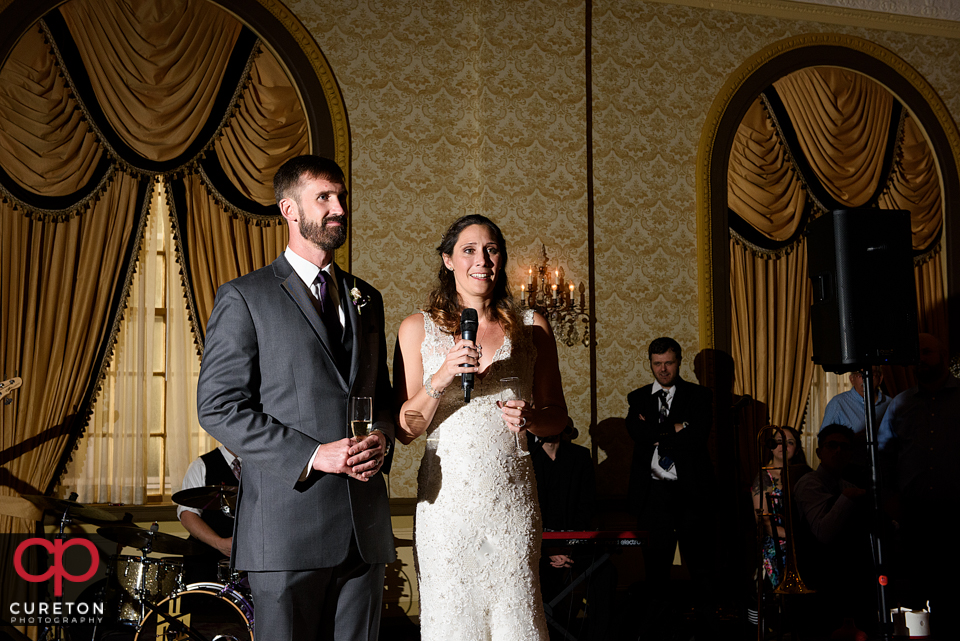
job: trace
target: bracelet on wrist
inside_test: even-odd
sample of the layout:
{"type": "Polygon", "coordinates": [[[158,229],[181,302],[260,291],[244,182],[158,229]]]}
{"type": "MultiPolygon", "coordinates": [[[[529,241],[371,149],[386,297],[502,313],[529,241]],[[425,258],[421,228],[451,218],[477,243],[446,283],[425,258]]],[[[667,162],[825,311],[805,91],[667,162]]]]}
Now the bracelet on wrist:
{"type": "Polygon", "coordinates": [[[432,386],[432,375],[426,379],[424,385],[424,389],[428,396],[435,399],[440,399],[443,394],[445,390],[441,390],[437,391],[432,386]]]}

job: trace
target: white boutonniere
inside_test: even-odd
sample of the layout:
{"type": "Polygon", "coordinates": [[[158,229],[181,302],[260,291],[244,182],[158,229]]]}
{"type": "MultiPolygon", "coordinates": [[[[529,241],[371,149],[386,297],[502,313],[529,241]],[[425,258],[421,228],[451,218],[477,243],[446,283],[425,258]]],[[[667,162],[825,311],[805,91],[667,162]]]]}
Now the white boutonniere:
{"type": "Polygon", "coordinates": [[[362,295],[361,291],[356,287],[356,278],[354,281],[354,287],[350,290],[350,294],[352,302],[357,309],[359,314],[362,314],[362,309],[369,301],[369,297],[362,295]]]}

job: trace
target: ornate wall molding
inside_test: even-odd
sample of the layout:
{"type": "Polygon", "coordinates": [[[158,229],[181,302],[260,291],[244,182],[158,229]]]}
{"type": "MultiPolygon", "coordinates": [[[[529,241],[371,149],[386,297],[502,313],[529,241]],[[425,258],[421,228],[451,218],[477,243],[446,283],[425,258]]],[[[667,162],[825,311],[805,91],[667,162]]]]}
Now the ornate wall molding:
{"type": "Polygon", "coordinates": [[[876,2],[876,10],[869,10],[782,0],[646,0],[651,2],[719,11],[728,11],[750,15],[769,16],[783,19],[812,21],[817,23],[886,30],[921,35],[960,39],[960,22],[951,20],[925,17],[900,13],[888,13],[889,9],[911,10],[911,6],[897,7],[888,2],[876,2]]]}

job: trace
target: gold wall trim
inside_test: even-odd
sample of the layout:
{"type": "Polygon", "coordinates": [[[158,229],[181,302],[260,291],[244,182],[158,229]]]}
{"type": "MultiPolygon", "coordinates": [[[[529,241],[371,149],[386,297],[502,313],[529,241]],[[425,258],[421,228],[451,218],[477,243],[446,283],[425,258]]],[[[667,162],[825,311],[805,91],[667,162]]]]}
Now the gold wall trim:
{"type": "MultiPolygon", "coordinates": [[[[925,78],[904,60],[886,48],[866,40],[845,34],[825,33],[791,37],[768,46],[751,56],[729,76],[708,111],[700,141],[697,159],[697,234],[699,269],[700,344],[702,349],[716,347],[716,325],[715,318],[717,287],[728,287],[728,283],[714,283],[714,253],[726,255],[726,247],[718,252],[713,243],[719,235],[714,235],[713,186],[713,164],[721,122],[733,104],[734,98],[759,70],[778,57],[790,52],[806,48],[826,46],[844,48],[864,54],[878,61],[900,76],[924,101],[945,135],[955,167],[960,167],[960,131],[942,100],[925,78]]],[[[873,78],[888,88],[912,114],[917,115],[898,93],[880,79],[873,78]]],[[[942,159],[935,155],[942,183],[943,179],[942,159]]],[[[917,121],[923,128],[923,120],[917,117],[917,121]]]]}
{"type": "Polygon", "coordinates": [[[960,22],[867,10],[780,0],[644,0],[652,3],[682,6],[704,9],[774,17],[782,19],[814,21],[819,23],[886,30],[921,35],[960,39],[960,22]]]}

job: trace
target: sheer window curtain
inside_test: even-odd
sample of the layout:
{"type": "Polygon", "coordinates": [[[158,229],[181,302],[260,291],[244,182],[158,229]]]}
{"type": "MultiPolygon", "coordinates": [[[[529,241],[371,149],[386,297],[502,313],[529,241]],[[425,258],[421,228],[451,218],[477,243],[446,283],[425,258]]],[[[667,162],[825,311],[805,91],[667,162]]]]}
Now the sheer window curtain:
{"type": "Polygon", "coordinates": [[[63,483],[65,491],[76,491],[81,503],[104,503],[143,504],[147,500],[149,443],[161,413],[166,417],[165,452],[157,464],[163,466],[158,479],[164,499],[169,499],[170,490],[176,491],[190,462],[200,454],[216,446],[216,442],[200,428],[196,413],[196,383],[199,372],[199,359],[184,300],[185,294],[178,264],[174,257],[169,211],[162,186],[154,190],[145,236],[113,359],[96,401],[89,425],[67,470],[63,483]],[[166,390],[154,383],[154,371],[165,371],[166,390]],[[158,322],[157,308],[163,309],[164,322],[158,322]],[[165,353],[158,352],[157,345],[165,345],[165,353]],[[161,250],[166,260],[157,260],[161,250]],[[168,477],[173,485],[169,489],[166,484],[168,477]]]}
{"type": "Polygon", "coordinates": [[[834,396],[852,389],[848,375],[826,372],[818,365],[814,365],[809,399],[807,408],[806,421],[807,426],[801,437],[808,464],[816,470],[820,460],[816,454],[817,442],[817,435],[822,422],[826,406],[834,396]]]}
{"type": "Polygon", "coordinates": [[[166,396],[166,453],[167,467],[173,491],[178,491],[188,467],[196,457],[214,448],[219,443],[200,427],[197,411],[196,391],[200,368],[197,340],[193,330],[185,300],[186,295],[180,262],[186,259],[179,255],[174,261],[173,243],[170,231],[170,214],[167,199],[160,199],[158,217],[166,222],[165,231],[168,250],[166,264],[166,300],[167,310],[166,335],[167,359],[166,396]]]}

